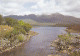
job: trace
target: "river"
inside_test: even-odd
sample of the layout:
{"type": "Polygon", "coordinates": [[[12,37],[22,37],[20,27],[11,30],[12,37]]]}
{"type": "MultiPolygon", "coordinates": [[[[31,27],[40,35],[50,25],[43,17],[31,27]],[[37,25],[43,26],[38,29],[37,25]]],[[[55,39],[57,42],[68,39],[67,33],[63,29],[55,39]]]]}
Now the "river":
{"type": "MultiPolygon", "coordinates": [[[[27,42],[21,46],[16,48],[13,50],[9,52],[3,54],[0,56],[47,56],[53,52],[53,53],[56,51],[51,51],[52,47],[51,49],[50,44],[53,40],[55,40],[59,34],[63,34],[66,33],[65,29],[67,28],[65,27],[39,27],[37,28],[32,28],[32,31],[38,32],[39,34],[35,36],[32,37],[29,42],[27,42]]],[[[54,49],[54,48],[53,47],[53,49],[54,49]]]]}

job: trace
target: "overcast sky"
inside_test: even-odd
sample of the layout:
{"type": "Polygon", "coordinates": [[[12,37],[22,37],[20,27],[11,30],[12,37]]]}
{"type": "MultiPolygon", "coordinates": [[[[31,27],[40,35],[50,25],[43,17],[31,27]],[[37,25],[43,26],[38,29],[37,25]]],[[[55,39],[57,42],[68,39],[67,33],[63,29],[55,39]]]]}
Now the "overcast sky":
{"type": "Polygon", "coordinates": [[[0,14],[5,15],[21,15],[34,14],[46,14],[57,13],[55,12],[60,13],[66,15],[72,15],[70,16],[80,17],[80,0],[0,0],[0,14]]]}

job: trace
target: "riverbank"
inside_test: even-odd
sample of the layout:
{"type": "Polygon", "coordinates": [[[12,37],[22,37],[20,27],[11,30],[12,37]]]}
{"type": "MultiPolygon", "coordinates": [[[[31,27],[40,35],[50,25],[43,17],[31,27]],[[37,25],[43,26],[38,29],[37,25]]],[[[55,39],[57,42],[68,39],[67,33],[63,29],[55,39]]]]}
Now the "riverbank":
{"type": "MultiPolygon", "coordinates": [[[[58,39],[54,40],[56,41],[51,42],[51,46],[56,48],[55,49],[56,51],[54,52],[58,54],[56,55],[55,56],[59,55],[57,56],[67,56],[65,55],[70,56],[75,56],[75,55],[79,56],[80,54],[80,35],[76,35],[66,34],[61,34],[63,35],[58,35],[58,39]]],[[[55,55],[51,55],[53,56],[55,55]]]]}
{"type": "Polygon", "coordinates": [[[29,31],[24,37],[25,37],[25,40],[21,42],[18,42],[16,45],[10,46],[9,47],[5,49],[2,47],[0,47],[0,54],[5,53],[3,52],[7,52],[19,46],[20,46],[26,42],[27,42],[31,39],[30,38],[36,35],[38,35],[38,33],[33,31],[29,31]]]}
{"type": "Polygon", "coordinates": [[[80,56],[80,34],[77,33],[80,33],[80,25],[75,26],[77,25],[74,26],[71,26],[66,28],[65,31],[68,33],[66,34],[58,35],[58,38],[52,42],[51,41],[51,45],[49,46],[54,47],[55,47],[55,54],[48,55],[50,56],[67,56],[65,55],[70,56],[80,56]],[[56,54],[57,54],[58,55],[56,55],[56,54]]]}

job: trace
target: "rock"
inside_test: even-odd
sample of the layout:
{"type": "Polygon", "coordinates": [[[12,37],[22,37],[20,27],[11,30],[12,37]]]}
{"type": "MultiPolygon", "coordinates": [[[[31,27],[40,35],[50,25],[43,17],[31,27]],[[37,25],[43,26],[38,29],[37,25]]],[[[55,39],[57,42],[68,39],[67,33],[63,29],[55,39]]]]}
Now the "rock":
{"type": "Polygon", "coordinates": [[[55,45],[53,43],[49,45],[52,47],[55,45]]]}
{"type": "Polygon", "coordinates": [[[63,50],[62,53],[67,53],[67,51],[65,50],[63,50]]]}
{"type": "Polygon", "coordinates": [[[54,56],[61,56],[57,54],[57,55],[54,56]]]}
{"type": "Polygon", "coordinates": [[[50,56],[61,56],[57,54],[58,55],[47,55],[50,56]]]}
{"type": "Polygon", "coordinates": [[[50,47],[50,50],[53,50],[54,48],[55,47],[50,47]]]}
{"type": "Polygon", "coordinates": [[[58,39],[57,39],[53,42],[58,42],[60,40],[58,39]]]}
{"type": "Polygon", "coordinates": [[[50,47],[56,47],[58,46],[54,43],[52,43],[51,42],[50,47]]]}
{"type": "Polygon", "coordinates": [[[2,47],[0,47],[0,50],[4,48],[2,47]]]}
{"type": "Polygon", "coordinates": [[[26,33],[26,35],[29,35],[29,33],[26,33]]]}
{"type": "Polygon", "coordinates": [[[50,56],[55,56],[53,55],[47,55],[50,56]]]}
{"type": "Polygon", "coordinates": [[[70,45],[68,49],[70,50],[74,47],[71,46],[70,45]]]}

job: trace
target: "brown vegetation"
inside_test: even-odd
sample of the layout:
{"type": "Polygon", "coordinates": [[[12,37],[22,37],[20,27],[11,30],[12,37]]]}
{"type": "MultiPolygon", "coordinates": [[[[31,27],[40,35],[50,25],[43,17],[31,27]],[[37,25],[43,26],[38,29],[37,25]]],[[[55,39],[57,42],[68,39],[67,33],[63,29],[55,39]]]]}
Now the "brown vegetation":
{"type": "Polygon", "coordinates": [[[70,31],[80,32],[80,25],[73,25],[75,26],[69,26],[68,29],[67,27],[68,31],[72,32],[70,31]]]}

